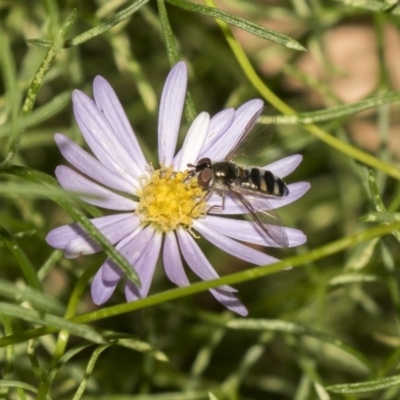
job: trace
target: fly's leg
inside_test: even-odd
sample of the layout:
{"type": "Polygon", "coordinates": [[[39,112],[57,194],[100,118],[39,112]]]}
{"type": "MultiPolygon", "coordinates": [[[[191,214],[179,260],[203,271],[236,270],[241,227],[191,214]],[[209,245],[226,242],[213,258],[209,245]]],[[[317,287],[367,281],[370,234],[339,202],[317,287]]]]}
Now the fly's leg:
{"type": "Polygon", "coordinates": [[[220,205],[214,205],[210,207],[207,211],[207,213],[214,209],[219,210],[217,211],[213,211],[216,212],[220,213],[224,210],[225,200],[225,191],[222,191],[219,193],[222,198],[222,204],[220,205]]]}

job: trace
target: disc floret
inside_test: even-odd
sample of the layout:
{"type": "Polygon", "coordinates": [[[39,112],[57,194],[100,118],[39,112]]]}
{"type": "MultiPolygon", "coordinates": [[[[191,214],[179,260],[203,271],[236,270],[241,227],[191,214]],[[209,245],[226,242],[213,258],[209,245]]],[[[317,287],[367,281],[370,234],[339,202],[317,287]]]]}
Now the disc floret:
{"type": "Polygon", "coordinates": [[[194,219],[202,217],[206,215],[206,204],[204,192],[200,186],[199,188],[197,177],[193,176],[189,171],[175,172],[171,166],[151,171],[150,177],[146,177],[141,190],[137,193],[140,199],[138,207],[136,211],[143,225],[144,224],[152,224],[157,230],[165,233],[176,229],[180,226],[190,231],[194,219]]]}

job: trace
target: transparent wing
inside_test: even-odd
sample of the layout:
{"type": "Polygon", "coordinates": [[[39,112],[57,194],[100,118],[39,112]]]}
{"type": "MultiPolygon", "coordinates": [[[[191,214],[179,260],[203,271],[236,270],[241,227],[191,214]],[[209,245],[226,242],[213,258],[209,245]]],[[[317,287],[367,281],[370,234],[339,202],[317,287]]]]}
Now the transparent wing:
{"type": "Polygon", "coordinates": [[[225,160],[229,160],[241,156],[255,156],[265,149],[269,143],[275,131],[274,126],[275,126],[276,112],[274,108],[270,106],[267,106],[262,109],[261,113],[257,114],[249,123],[244,130],[236,143],[228,154],[225,160]]]}
{"type": "Polygon", "coordinates": [[[282,247],[288,247],[288,238],[284,228],[282,226],[282,222],[279,216],[272,206],[268,209],[265,209],[265,199],[271,196],[257,194],[256,196],[247,194],[249,193],[235,186],[231,186],[230,191],[237,199],[241,203],[242,203],[249,212],[251,216],[264,233],[278,245],[282,247]],[[262,210],[257,204],[257,198],[262,198],[264,206],[262,210]]]}

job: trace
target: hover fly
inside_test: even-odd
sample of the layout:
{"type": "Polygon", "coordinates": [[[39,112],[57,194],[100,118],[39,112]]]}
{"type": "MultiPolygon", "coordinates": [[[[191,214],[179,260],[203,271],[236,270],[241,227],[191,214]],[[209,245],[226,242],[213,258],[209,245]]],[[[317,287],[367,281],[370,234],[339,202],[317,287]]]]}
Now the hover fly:
{"type": "Polygon", "coordinates": [[[222,209],[224,208],[225,198],[227,194],[237,199],[247,210],[262,231],[279,246],[288,247],[288,239],[285,231],[282,227],[280,218],[268,201],[270,199],[283,197],[289,195],[289,189],[283,180],[269,171],[253,166],[241,166],[230,160],[238,156],[248,155],[255,150],[263,150],[271,135],[267,135],[263,126],[252,129],[260,116],[256,116],[246,127],[240,136],[236,144],[223,161],[212,162],[210,158],[204,157],[198,160],[197,165],[187,164],[197,176],[199,185],[209,194],[216,193],[222,196],[222,209]]]}

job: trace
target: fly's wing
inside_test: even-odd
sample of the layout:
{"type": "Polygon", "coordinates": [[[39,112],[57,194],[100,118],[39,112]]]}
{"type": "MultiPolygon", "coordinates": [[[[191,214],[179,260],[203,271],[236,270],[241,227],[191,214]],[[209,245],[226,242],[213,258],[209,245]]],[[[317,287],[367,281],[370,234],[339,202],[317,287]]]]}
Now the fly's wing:
{"type": "Polygon", "coordinates": [[[260,113],[259,113],[252,118],[244,130],[236,143],[228,154],[225,160],[229,160],[241,156],[254,156],[258,154],[263,150],[264,150],[270,141],[274,133],[273,125],[276,118],[276,113],[273,107],[269,106],[263,108],[260,113]]]}
{"type": "Polygon", "coordinates": [[[269,196],[256,194],[256,196],[244,193],[239,187],[231,186],[230,191],[237,199],[249,212],[251,216],[264,233],[278,245],[282,247],[288,247],[288,238],[284,228],[282,226],[282,222],[279,216],[272,206],[268,209],[265,209],[266,200],[269,196]],[[257,198],[262,198],[264,207],[261,209],[259,205],[257,205],[257,198]]]}

